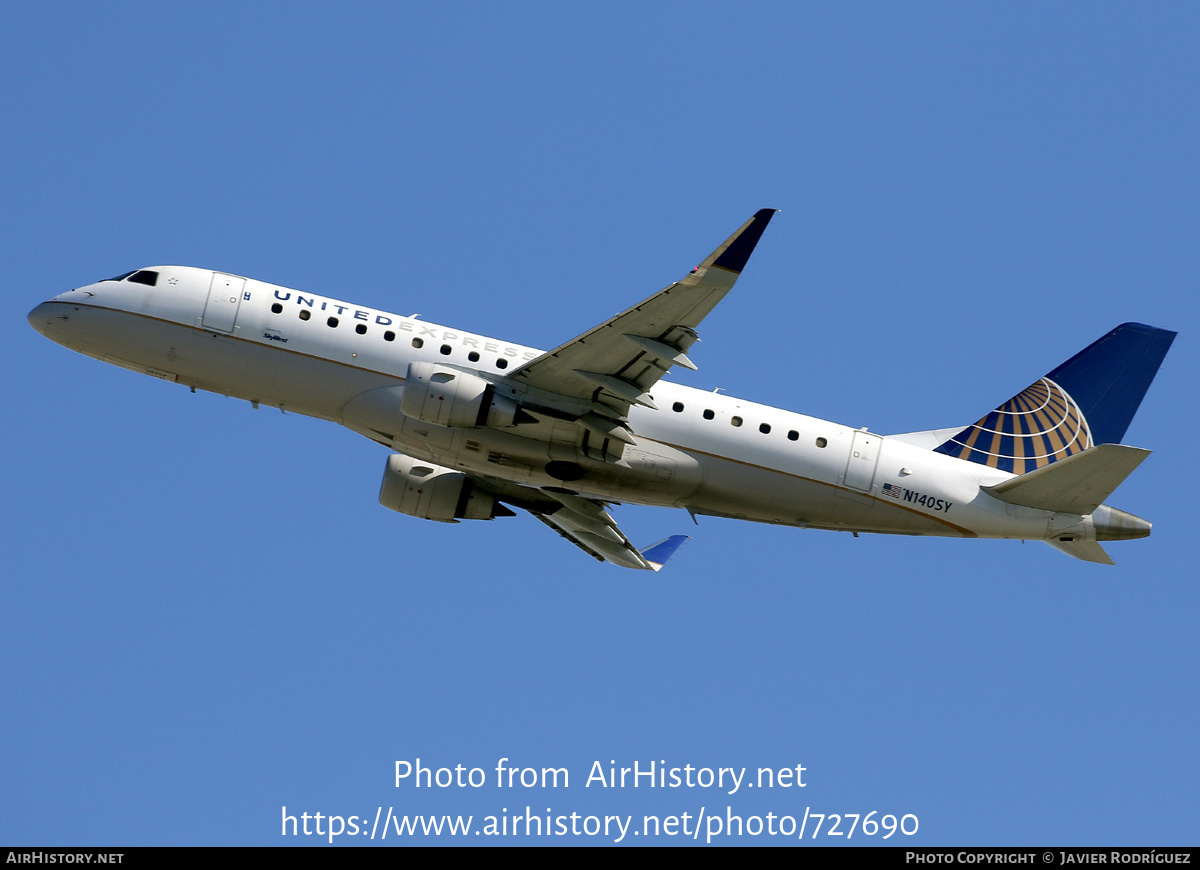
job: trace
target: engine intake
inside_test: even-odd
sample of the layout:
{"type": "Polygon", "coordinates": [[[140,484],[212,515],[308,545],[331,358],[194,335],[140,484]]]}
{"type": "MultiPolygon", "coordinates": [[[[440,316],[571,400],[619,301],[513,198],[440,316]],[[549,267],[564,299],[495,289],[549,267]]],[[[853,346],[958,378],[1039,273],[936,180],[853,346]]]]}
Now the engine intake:
{"type": "Polygon", "coordinates": [[[456,523],[460,519],[475,519],[490,520],[499,516],[514,516],[515,512],[503,505],[491,494],[478,488],[466,474],[400,454],[393,454],[388,458],[379,495],[379,502],[389,509],[412,516],[441,522],[456,523]]]}

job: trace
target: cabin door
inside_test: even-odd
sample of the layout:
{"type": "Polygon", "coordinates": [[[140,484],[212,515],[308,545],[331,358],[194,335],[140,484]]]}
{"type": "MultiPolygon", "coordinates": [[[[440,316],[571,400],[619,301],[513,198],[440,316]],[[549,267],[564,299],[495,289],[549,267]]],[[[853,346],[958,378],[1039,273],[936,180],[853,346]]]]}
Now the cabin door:
{"type": "Polygon", "coordinates": [[[202,322],[203,328],[224,332],[233,332],[245,284],[245,278],[214,272],[202,322]]]}
{"type": "Polygon", "coordinates": [[[880,449],[881,437],[868,432],[856,431],[854,434],[844,480],[844,486],[865,493],[870,490],[880,449]]]}

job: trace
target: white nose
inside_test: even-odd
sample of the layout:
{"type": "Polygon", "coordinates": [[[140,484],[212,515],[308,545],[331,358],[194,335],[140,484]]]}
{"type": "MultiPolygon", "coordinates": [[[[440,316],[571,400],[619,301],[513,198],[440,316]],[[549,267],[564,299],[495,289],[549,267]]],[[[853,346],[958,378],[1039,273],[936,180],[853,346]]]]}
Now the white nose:
{"type": "Polygon", "coordinates": [[[48,337],[48,329],[60,313],[54,309],[64,308],[47,302],[39,305],[30,312],[27,318],[31,326],[41,334],[48,337]]]}

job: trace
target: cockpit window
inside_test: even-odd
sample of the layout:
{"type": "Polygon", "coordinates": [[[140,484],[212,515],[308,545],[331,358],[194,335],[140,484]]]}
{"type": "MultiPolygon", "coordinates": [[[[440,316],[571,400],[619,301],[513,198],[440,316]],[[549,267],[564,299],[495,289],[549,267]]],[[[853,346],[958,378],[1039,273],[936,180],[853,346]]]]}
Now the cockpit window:
{"type": "Polygon", "coordinates": [[[155,271],[147,270],[140,270],[131,274],[127,280],[134,283],[140,283],[151,287],[156,286],[159,273],[155,271]]]}
{"type": "Polygon", "coordinates": [[[136,283],[140,283],[151,287],[156,286],[159,273],[151,270],[136,270],[103,280],[107,281],[128,281],[136,283]]]}

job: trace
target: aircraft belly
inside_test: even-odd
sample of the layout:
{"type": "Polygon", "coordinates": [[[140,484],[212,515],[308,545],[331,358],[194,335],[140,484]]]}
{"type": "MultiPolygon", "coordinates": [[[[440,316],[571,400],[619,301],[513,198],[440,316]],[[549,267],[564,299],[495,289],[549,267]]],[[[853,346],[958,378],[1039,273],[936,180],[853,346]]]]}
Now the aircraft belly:
{"type": "Polygon", "coordinates": [[[76,307],[72,306],[60,337],[56,334],[55,339],[78,351],[116,365],[204,389],[233,395],[245,376],[246,360],[232,349],[233,340],[225,336],[215,339],[209,334],[172,322],[97,306],[76,307]]]}
{"type": "Polygon", "coordinates": [[[181,382],[192,383],[201,388],[319,418],[336,420],[346,399],[372,387],[394,382],[395,378],[247,340],[184,328],[188,336],[179,351],[181,382]]]}
{"type": "Polygon", "coordinates": [[[704,459],[705,474],[704,485],[696,494],[686,500],[686,506],[697,513],[769,523],[838,530],[920,535],[958,536],[972,533],[958,526],[882,499],[850,491],[831,484],[747,463],[706,455],[704,459]]]}
{"type": "Polygon", "coordinates": [[[279,352],[273,348],[254,345],[260,355],[257,359],[265,369],[270,366],[274,394],[287,410],[340,421],[340,413],[349,398],[378,387],[397,384],[396,377],[298,353],[279,352]]]}
{"type": "Polygon", "coordinates": [[[97,306],[64,306],[68,319],[52,332],[54,339],[82,353],[122,367],[189,386],[327,419],[335,419],[346,398],[381,384],[394,383],[396,378],[261,344],[241,337],[215,333],[168,321],[97,306]]]}
{"type": "Polygon", "coordinates": [[[498,478],[528,486],[546,487],[592,497],[635,504],[678,506],[699,487],[704,473],[697,458],[673,448],[647,441],[626,450],[620,463],[597,460],[578,449],[579,433],[575,427],[561,424],[536,430],[542,437],[526,437],[517,430],[504,430],[486,427],[464,428],[441,427],[405,417],[399,410],[403,388],[393,386],[374,389],[347,402],[339,418],[345,425],[369,437],[389,442],[395,449],[412,456],[485,477],[498,478]],[[575,464],[581,476],[567,480],[550,474],[546,468],[552,463],[575,464]]]}

